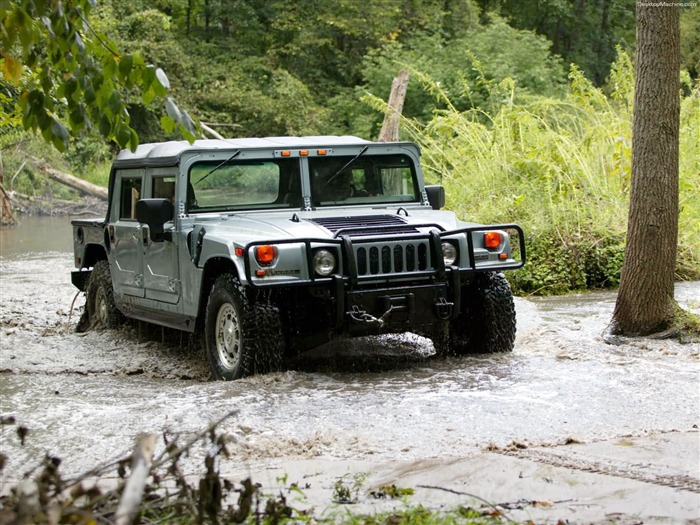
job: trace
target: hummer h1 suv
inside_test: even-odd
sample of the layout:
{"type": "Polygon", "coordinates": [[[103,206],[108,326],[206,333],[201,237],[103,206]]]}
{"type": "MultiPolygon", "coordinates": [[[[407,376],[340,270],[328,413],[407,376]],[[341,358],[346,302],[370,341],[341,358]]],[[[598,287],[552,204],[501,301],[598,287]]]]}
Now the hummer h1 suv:
{"type": "Polygon", "coordinates": [[[441,211],[446,197],[441,186],[424,186],[418,146],[410,142],[376,143],[353,137],[316,136],[166,142],[140,145],[134,152],[123,150],[114,161],[110,177],[108,210],[105,219],[73,219],[75,267],[71,282],[86,295],[86,307],[78,329],[116,326],[127,317],[202,335],[213,378],[230,380],[276,368],[284,355],[312,349],[335,338],[409,331],[431,337],[438,353],[504,352],[512,350],[515,337],[515,311],[510,288],[501,271],[520,268],[526,260],[522,228],[514,224],[482,225],[458,220],[451,211],[441,211]]]}

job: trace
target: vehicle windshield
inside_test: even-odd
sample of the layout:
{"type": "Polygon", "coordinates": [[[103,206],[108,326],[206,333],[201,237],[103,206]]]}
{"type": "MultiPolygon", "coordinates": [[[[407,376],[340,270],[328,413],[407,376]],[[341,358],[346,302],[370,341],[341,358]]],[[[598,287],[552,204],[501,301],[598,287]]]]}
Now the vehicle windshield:
{"type": "Polygon", "coordinates": [[[313,204],[317,206],[384,204],[418,202],[419,196],[412,159],[405,155],[363,155],[353,160],[353,156],[315,157],[309,158],[309,164],[313,204]]]}
{"type": "Polygon", "coordinates": [[[258,160],[232,160],[222,165],[220,160],[215,160],[195,163],[190,169],[187,196],[187,211],[228,211],[242,209],[297,208],[301,205],[300,179],[298,161],[290,159],[258,160]]]}

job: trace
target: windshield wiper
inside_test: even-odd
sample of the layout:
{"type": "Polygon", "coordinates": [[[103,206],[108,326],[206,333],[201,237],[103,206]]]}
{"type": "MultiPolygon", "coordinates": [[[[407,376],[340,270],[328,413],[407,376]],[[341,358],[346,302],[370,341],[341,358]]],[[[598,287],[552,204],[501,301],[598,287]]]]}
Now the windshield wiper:
{"type": "Polygon", "coordinates": [[[196,185],[200,183],[213,173],[218,170],[218,169],[232,160],[240,154],[242,150],[237,150],[228,158],[222,162],[212,169],[196,182],[195,181],[195,185],[196,185]]]}
{"type": "Polygon", "coordinates": [[[369,146],[365,145],[359,153],[339,169],[334,175],[327,179],[326,184],[330,183],[337,177],[349,166],[353,163],[368,150],[369,146]]]}

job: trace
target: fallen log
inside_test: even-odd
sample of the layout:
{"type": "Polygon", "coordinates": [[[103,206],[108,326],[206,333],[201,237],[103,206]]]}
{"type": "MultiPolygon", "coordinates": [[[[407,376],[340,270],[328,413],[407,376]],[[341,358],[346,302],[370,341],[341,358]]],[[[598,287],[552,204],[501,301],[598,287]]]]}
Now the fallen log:
{"type": "Polygon", "coordinates": [[[49,178],[72,188],[86,195],[92,196],[104,200],[108,200],[108,189],[83,180],[70,174],[62,172],[51,167],[44,161],[36,158],[30,158],[31,163],[41,172],[48,176],[49,178]]]}

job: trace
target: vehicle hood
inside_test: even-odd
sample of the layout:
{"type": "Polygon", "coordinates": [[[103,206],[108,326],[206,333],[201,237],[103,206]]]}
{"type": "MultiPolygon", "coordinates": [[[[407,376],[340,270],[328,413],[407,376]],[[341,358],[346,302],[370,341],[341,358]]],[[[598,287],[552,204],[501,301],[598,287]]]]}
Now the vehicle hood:
{"type": "Polygon", "coordinates": [[[260,212],[242,213],[211,218],[196,222],[206,228],[208,239],[243,244],[250,242],[268,242],[292,239],[330,239],[343,234],[353,235],[361,227],[365,236],[372,233],[372,225],[379,226],[376,235],[387,235],[386,225],[395,225],[396,229],[391,231],[399,235],[404,228],[408,234],[411,229],[426,232],[434,228],[446,231],[471,224],[458,221],[454,213],[449,211],[437,211],[423,207],[409,209],[401,208],[398,213],[396,209],[351,209],[331,209],[308,211],[260,212]]]}

